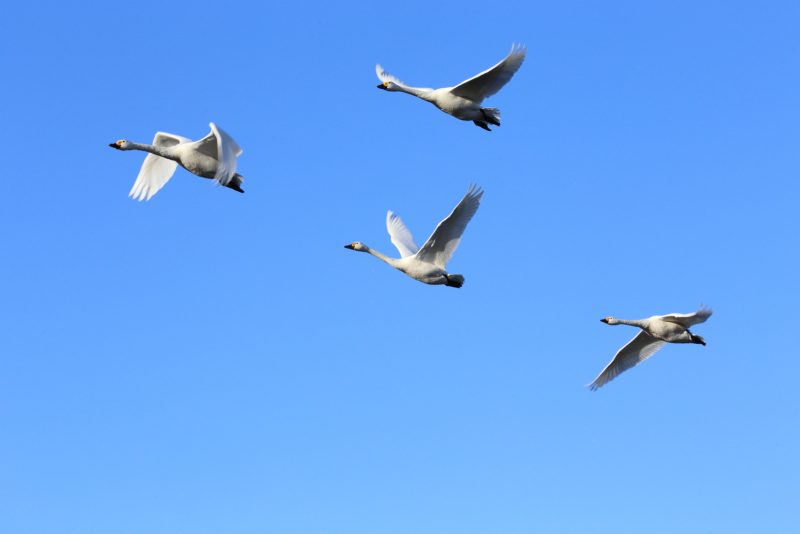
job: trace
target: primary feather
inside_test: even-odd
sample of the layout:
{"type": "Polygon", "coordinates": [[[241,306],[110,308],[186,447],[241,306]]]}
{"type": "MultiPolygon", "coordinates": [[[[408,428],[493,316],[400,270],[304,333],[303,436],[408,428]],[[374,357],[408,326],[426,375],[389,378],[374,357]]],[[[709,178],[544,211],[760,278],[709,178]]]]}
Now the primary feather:
{"type": "Polygon", "coordinates": [[[676,323],[687,328],[705,322],[713,313],[711,309],[703,307],[694,313],[686,314],[679,314],[675,313],[662,316],[663,320],[676,323]]]}
{"type": "Polygon", "coordinates": [[[419,248],[416,244],[410,231],[403,222],[401,218],[389,210],[387,213],[387,218],[386,222],[391,241],[397,249],[402,257],[412,256],[418,252],[419,248]]]}
{"type": "Polygon", "coordinates": [[[590,385],[590,389],[595,390],[601,387],[613,379],[621,373],[635,366],[644,361],[664,346],[666,342],[657,339],[651,336],[646,332],[642,330],[630,341],[617,352],[611,361],[595,379],[590,385]]]}
{"type": "Polygon", "coordinates": [[[462,235],[467,225],[477,211],[484,191],[475,185],[471,185],[463,198],[450,214],[438,224],[434,231],[416,254],[416,258],[424,262],[431,263],[439,267],[444,268],[459,245],[462,235]]]}
{"type": "MultiPolygon", "coordinates": [[[[136,200],[149,200],[168,182],[177,168],[178,162],[150,153],[146,157],[128,196],[136,200]]],[[[184,143],[191,142],[188,138],[164,132],[156,132],[152,145],[162,147],[172,147],[184,143]]]]}
{"type": "Polygon", "coordinates": [[[465,81],[452,88],[451,92],[456,95],[478,103],[484,99],[497,93],[504,85],[508,83],[521,66],[526,56],[527,48],[522,45],[514,45],[507,57],[500,61],[496,65],[465,81]]]}

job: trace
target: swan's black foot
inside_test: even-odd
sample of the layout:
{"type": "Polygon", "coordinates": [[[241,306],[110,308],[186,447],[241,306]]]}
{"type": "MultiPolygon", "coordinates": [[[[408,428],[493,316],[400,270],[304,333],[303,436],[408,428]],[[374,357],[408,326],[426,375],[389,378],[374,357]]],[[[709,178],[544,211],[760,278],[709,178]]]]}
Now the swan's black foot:
{"type": "Polygon", "coordinates": [[[488,131],[492,131],[491,130],[488,126],[488,124],[484,121],[482,121],[474,120],[473,123],[478,126],[488,131]]]}
{"type": "Polygon", "coordinates": [[[451,275],[445,274],[444,276],[446,281],[445,284],[447,287],[451,287],[460,288],[464,285],[464,276],[455,274],[456,275],[451,275]]]}
{"type": "Polygon", "coordinates": [[[241,193],[245,192],[241,187],[241,185],[243,180],[240,174],[236,174],[225,186],[241,193]]]}
{"type": "Polygon", "coordinates": [[[689,331],[687,329],[687,333],[689,333],[690,337],[692,343],[699,344],[705,346],[706,344],[703,337],[695,335],[689,331]]]}
{"type": "Polygon", "coordinates": [[[487,112],[485,108],[480,108],[480,110],[486,122],[488,123],[496,126],[500,126],[500,123],[498,119],[492,115],[488,113],[487,112]]]}

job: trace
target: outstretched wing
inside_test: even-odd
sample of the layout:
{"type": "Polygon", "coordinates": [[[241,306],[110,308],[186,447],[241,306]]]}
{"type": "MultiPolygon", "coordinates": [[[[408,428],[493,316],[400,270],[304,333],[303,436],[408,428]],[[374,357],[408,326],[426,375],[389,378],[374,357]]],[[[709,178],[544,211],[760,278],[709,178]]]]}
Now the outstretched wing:
{"type": "Polygon", "coordinates": [[[212,122],[209,125],[211,129],[210,133],[202,139],[196,142],[196,149],[202,153],[211,157],[217,160],[217,169],[214,178],[220,185],[227,185],[236,173],[237,161],[238,156],[242,154],[242,150],[232,137],[212,122]]]}
{"type": "Polygon", "coordinates": [[[399,252],[402,257],[412,256],[418,252],[419,248],[414,241],[412,234],[400,218],[390,210],[387,213],[386,226],[392,242],[399,252]]]}
{"type": "Polygon", "coordinates": [[[428,239],[416,254],[417,259],[424,262],[433,264],[443,269],[458,246],[465,228],[478,209],[483,193],[479,186],[471,185],[466,194],[448,217],[441,221],[428,239]]]}
{"type": "Polygon", "coordinates": [[[662,316],[661,318],[666,321],[678,324],[686,328],[690,328],[691,326],[705,322],[713,313],[711,309],[704,307],[695,312],[690,314],[671,314],[662,316]]]}
{"type": "MultiPolygon", "coordinates": [[[[135,200],[149,200],[167,183],[177,168],[178,162],[149,153],[145,159],[134,184],[128,195],[135,200]]],[[[189,138],[162,132],[156,132],[152,145],[166,147],[171,147],[179,144],[191,142],[189,138]]]]}
{"type": "Polygon", "coordinates": [[[595,390],[612,380],[621,373],[633,367],[647,359],[660,349],[666,342],[651,336],[642,329],[632,340],[619,350],[611,361],[589,386],[591,390],[595,390]]]}
{"type": "Polygon", "coordinates": [[[403,85],[404,85],[402,81],[395,77],[387,73],[383,69],[380,64],[376,64],[376,73],[381,82],[385,82],[389,81],[403,85]]]}
{"type": "Polygon", "coordinates": [[[507,57],[491,68],[459,84],[451,89],[452,94],[480,103],[484,99],[498,92],[513,76],[521,66],[525,58],[527,50],[523,45],[514,45],[507,57]]]}

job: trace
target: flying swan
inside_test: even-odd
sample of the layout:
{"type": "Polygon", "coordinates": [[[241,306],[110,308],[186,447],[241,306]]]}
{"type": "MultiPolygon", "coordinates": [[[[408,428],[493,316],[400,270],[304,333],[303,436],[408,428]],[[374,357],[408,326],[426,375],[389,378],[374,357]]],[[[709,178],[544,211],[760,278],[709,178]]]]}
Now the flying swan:
{"type": "Polygon", "coordinates": [[[149,200],[168,182],[174,173],[178,164],[195,175],[214,180],[219,184],[242,193],[241,184],[244,178],[236,172],[237,158],[242,154],[242,150],[233,138],[213,123],[209,124],[211,131],[207,136],[197,141],[193,141],[185,137],[162,132],[156,132],[152,145],[134,143],[123,139],[108,145],[119,150],[139,150],[149,152],[145,159],[129,196],[137,200],[149,200]]]}
{"type": "Polygon", "coordinates": [[[637,327],[642,329],[634,338],[618,351],[611,361],[589,386],[591,390],[597,390],[623,372],[635,366],[650,357],[667,343],[690,343],[706,345],[703,338],[694,334],[689,330],[691,326],[705,322],[712,314],[712,309],[702,308],[696,312],[689,314],[671,314],[651,317],[640,320],[624,320],[608,317],[600,320],[605,323],[611,325],[623,324],[637,327]]]}
{"type": "Polygon", "coordinates": [[[500,110],[496,108],[482,108],[481,104],[484,99],[495,94],[513,77],[524,61],[527,49],[523,45],[513,46],[508,56],[491,68],[455,86],[436,89],[411,87],[385,72],[380,65],[376,65],[376,73],[381,82],[377,87],[382,90],[405,92],[431,103],[444,112],[464,121],[472,121],[478,126],[490,132],[489,124],[500,126],[500,110]]]}
{"type": "Polygon", "coordinates": [[[465,278],[459,274],[447,274],[446,265],[458,246],[465,228],[478,209],[483,193],[478,186],[470,186],[466,194],[455,208],[437,227],[421,248],[416,245],[411,233],[401,219],[389,209],[387,213],[386,225],[391,240],[401,255],[400,259],[390,258],[374,250],[359,242],[354,242],[344,247],[352,250],[366,252],[378,258],[414,279],[427,284],[461,288],[465,278]]]}

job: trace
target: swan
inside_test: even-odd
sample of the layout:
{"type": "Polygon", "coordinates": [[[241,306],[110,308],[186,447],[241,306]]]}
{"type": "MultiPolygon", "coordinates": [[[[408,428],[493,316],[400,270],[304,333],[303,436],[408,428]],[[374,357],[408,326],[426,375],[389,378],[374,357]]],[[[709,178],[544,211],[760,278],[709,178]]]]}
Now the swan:
{"type": "Polygon", "coordinates": [[[237,159],[243,151],[230,135],[211,122],[209,125],[211,130],[207,136],[197,141],[173,134],[161,132],[156,133],[152,145],[136,143],[122,139],[108,145],[119,150],[139,150],[149,152],[145,159],[129,195],[136,200],[149,200],[168,182],[174,173],[178,164],[190,172],[201,177],[215,180],[219,184],[243,193],[241,186],[244,177],[236,173],[237,159]]]}
{"type": "Polygon", "coordinates": [[[617,352],[611,361],[589,386],[591,390],[596,390],[604,385],[621,373],[635,366],[650,357],[667,343],[690,343],[706,345],[705,340],[700,336],[695,335],[688,329],[692,326],[705,322],[712,314],[712,310],[702,307],[697,312],[688,314],[673,314],[654,316],[640,320],[624,320],[608,317],[600,320],[605,323],[611,325],[623,324],[637,327],[642,329],[636,336],[617,352]]]}
{"type": "Polygon", "coordinates": [[[498,92],[513,76],[523,63],[527,50],[524,45],[514,45],[507,57],[491,68],[455,86],[436,89],[411,87],[385,72],[380,65],[376,65],[376,73],[381,82],[377,87],[387,91],[407,93],[429,102],[444,112],[464,121],[472,121],[476,125],[490,132],[489,124],[500,126],[500,110],[496,108],[482,108],[481,104],[484,99],[498,92]]]}
{"type": "Polygon", "coordinates": [[[483,193],[479,187],[471,185],[465,195],[451,213],[439,223],[434,231],[421,248],[416,245],[412,235],[399,216],[389,210],[386,219],[387,228],[391,241],[400,253],[401,259],[390,258],[358,241],[344,246],[345,248],[371,254],[414,279],[427,284],[461,288],[465,279],[461,274],[447,274],[446,265],[458,246],[465,228],[478,209],[483,193]]]}

